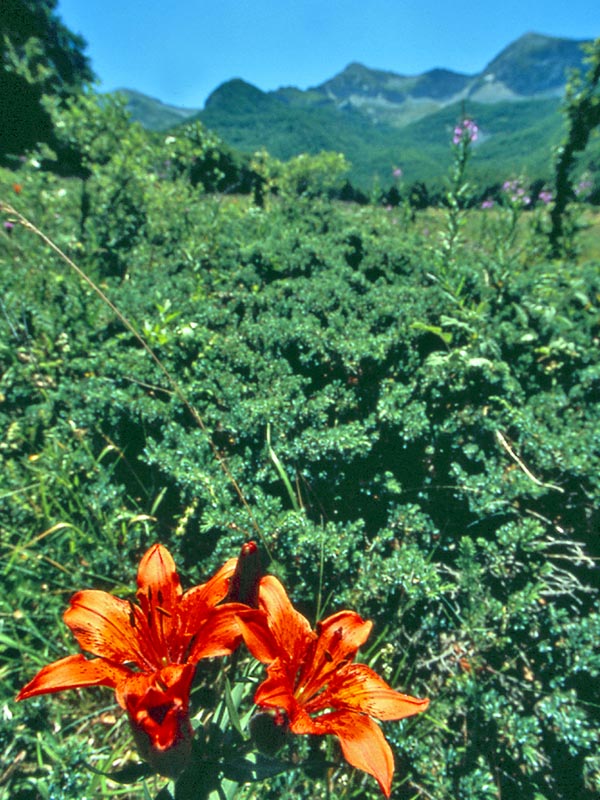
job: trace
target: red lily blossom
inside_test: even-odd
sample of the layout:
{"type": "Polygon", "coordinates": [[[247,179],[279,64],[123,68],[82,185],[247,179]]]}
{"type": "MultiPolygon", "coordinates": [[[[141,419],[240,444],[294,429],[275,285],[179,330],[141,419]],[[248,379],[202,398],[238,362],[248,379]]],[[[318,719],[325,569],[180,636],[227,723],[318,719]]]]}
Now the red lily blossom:
{"type": "Polygon", "coordinates": [[[374,776],[386,797],[390,795],[394,766],[392,752],[379,726],[372,718],[383,720],[397,720],[423,711],[428,707],[429,699],[418,699],[395,691],[368,666],[353,661],[359,648],[367,639],[373,623],[363,620],[356,612],[344,610],[334,614],[319,623],[314,632],[305,617],[294,609],[281,583],[274,576],[265,576],[260,584],[259,607],[263,615],[240,615],[240,624],[247,647],[256,658],[267,665],[267,678],[257,689],[254,699],[258,707],[279,709],[287,715],[290,731],[299,734],[333,734],[338,738],[345,758],[351,765],[374,776]]]}
{"type": "Polygon", "coordinates": [[[135,678],[127,681],[121,693],[117,687],[117,700],[128,711],[131,728],[139,753],[159,773],[175,778],[186,765],[191,755],[193,732],[189,717],[189,693],[195,669],[195,664],[167,666],[153,675],[138,674],[135,678]]]}
{"type": "Polygon", "coordinates": [[[203,658],[231,654],[241,640],[237,619],[238,612],[247,607],[236,603],[218,604],[226,597],[238,559],[231,559],[206,583],[183,592],[173,559],[163,545],[155,544],[143,556],[138,569],[136,603],[115,597],[105,591],[91,590],[78,591],[73,597],[63,617],[82,649],[97,657],[89,660],[82,654],[68,656],[44,667],[18,694],[17,700],[68,689],[99,685],[114,688],[118,703],[127,711],[140,752],[162,774],[173,776],[183,767],[191,750],[192,731],[189,719],[189,694],[196,663],[203,658]]]}

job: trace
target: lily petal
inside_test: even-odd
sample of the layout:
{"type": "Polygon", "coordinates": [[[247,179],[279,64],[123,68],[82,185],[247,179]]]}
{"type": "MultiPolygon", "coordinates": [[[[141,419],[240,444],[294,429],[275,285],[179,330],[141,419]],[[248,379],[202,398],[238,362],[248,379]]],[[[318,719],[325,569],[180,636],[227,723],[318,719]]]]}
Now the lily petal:
{"type": "Polygon", "coordinates": [[[342,610],[317,623],[317,631],[319,638],[339,661],[354,656],[359,647],[367,640],[372,628],[372,622],[363,620],[355,611],[342,610]]]}
{"type": "Polygon", "coordinates": [[[82,649],[95,655],[120,663],[134,663],[141,669],[147,671],[159,668],[161,653],[156,651],[148,628],[148,624],[139,607],[99,590],[83,590],[72,596],[70,606],[63,615],[64,620],[75,636],[82,649]]]}
{"type": "Polygon", "coordinates": [[[241,612],[238,617],[238,624],[246,645],[251,654],[261,663],[270,664],[277,660],[280,654],[281,650],[268,625],[267,617],[263,612],[248,608],[245,612],[241,612]]]}
{"type": "Polygon", "coordinates": [[[43,667],[29,683],[21,689],[16,699],[21,700],[35,696],[70,689],[101,685],[114,688],[134,675],[129,669],[100,659],[88,660],[81,654],[66,657],[43,667]]]}
{"type": "Polygon", "coordinates": [[[162,545],[157,543],[150,548],[141,559],[138,569],[137,583],[139,591],[146,592],[149,587],[157,596],[153,598],[156,602],[160,601],[168,611],[172,611],[182,592],[180,581],[173,558],[167,549],[162,545]],[[160,592],[161,597],[157,598],[160,592]]]}
{"type": "Polygon", "coordinates": [[[196,634],[200,625],[206,614],[225,598],[229,590],[231,579],[235,571],[237,559],[233,558],[228,560],[206,583],[193,587],[184,593],[179,603],[178,615],[180,635],[190,637],[196,634]]]}
{"type": "Polygon", "coordinates": [[[160,643],[160,647],[163,651],[167,652],[172,631],[175,625],[175,618],[178,604],[182,594],[181,584],[176,569],[174,561],[168,550],[162,544],[154,544],[145,554],[139,563],[137,582],[138,586],[137,597],[146,619],[153,621],[154,633],[160,643]]]}
{"type": "Polygon", "coordinates": [[[268,575],[261,580],[259,595],[259,608],[266,614],[268,626],[272,633],[277,647],[277,656],[282,658],[295,668],[299,665],[310,642],[314,641],[316,638],[307,619],[294,608],[282,584],[274,576],[268,575]]]}
{"type": "Polygon", "coordinates": [[[344,610],[336,613],[317,624],[317,638],[312,652],[306,660],[298,681],[303,687],[303,695],[308,698],[317,691],[345,664],[354,658],[358,649],[367,639],[372,627],[372,622],[363,620],[356,612],[344,610]]]}
{"type": "Polygon", "coordinates": [[[187,657],[187,661],[194,663],[204,658],[229,655],[237,648],[242,639],[242,635],[239,624],[238,615],[248,610],[247,606],[236,603],[228,603],[210,610],[204,619],[202,625],[192,643],[190,651],[187,657]]]}
{"type": "Polygon", "coordinates": [[[300,708],[294,696],[293,677],[279,659],[267,667],[268,676],[258,687],[254,696],[254,701],[257,706],[278,709],[282,709],[291,717],[298,713],[300,708]]]}
{"type": "Polygon", "coordinates": [[[179,665],[169,665],[153,673],[131,673],[126,681],[119,683],[115,693],[117,701],[121,707],[131,711],[139,705],[140,698],[145,697],[150,690],[161,692],[164,700],[175,700],[186,708],[189,704],[189,695],[191,683],[195,672],[195,664],[181,664],[179,665]]]}
{"type": "Polygon", "coordinates": [[[425,711],[429,704],[429,699],[420,699],[395,691],[368,666],[361,664],[347,664],[332,677],[325,691],[318,695],[307,707],[307,711],[316,711],[331,707],[338,709],[344,708],[364,713],[382,720],[398,720],[425,711]]]}
{"type": "Polygon", "coordinates": [[[167,666],[153,675],[136,674],[117,690],[117,700],[127,710],[134,737],[140,753],[158,773],[174,778],[186,765],[191,755],[193,732],[189,717],[189,694],[195,668],[192,664],[167,666]]]}
{"type": "Polygon", "coordinates": [[[314,719],[304,713],[290,722],[290,730],[295,733],[332,734],[338,737],[344,757],[349,764],[372,775],[377,781],[385,796],[389,798],[394,770],[394,763],[392,751],[377,723],[364,715],[346,711],[326,713],[314,719]]]}

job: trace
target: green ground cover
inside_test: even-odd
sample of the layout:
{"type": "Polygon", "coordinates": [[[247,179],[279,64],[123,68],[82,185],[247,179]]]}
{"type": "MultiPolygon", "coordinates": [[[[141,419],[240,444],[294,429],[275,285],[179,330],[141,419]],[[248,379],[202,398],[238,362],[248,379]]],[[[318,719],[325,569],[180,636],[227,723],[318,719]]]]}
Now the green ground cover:
{"type": "MultiPolygon", "coordinates": [[[[375,626],[363,659],[400,690],[432,699],[428,712],[400,723],[383,723],[397,759],[393,798],[591,800],[599,789],[597,677],[599,672],[597,586],[600,432],[600,224],[597,211],[574,206],[573,256],[551,262],[546,255],[547,212],[542,205],[525,213],[509,205],[467,212],[353,205],[329,200],[320,162],[304,181],[295,170],[265,178],[262,195],[226,195],[215,192],[231,163],[202,129],[151,139],[110,106],[64,117],[60,135],[82,146],[82,177],[58,178],[33,159],[0,174],[0,196],[50,237],[105,292],[149,345],[204,421],[204,432],[136,337],[51,248],[7,210],[0,231],[0,565],[3,590],[0,596],[0,799],[166,796],[161,778],[121,787],[105,776],[137,760],[123,716],[107,690],[91,689],[14,703],[16,692],[44,664],[77,649],[60,616],[75,589],[100,588],[128,597],[140,556],[156,540],[169,547],[187,586],[205,579],[249,537],[258,539],[266,569],[284,579],[290,595],[312,622],[341,608],[354,608],[375,626]],[[218,460],[225,461],[248,503],[244,506],[218,460]]],[[[241,798],[363,798],[379,796],[373,780],[349,769],[331,742],[296,737],[285,746],[287,761],[313,764],[239,789],[241,798]]],[[[212,665],[203,668],[193,702],[209,708],[219,687],[212,665]]]]}

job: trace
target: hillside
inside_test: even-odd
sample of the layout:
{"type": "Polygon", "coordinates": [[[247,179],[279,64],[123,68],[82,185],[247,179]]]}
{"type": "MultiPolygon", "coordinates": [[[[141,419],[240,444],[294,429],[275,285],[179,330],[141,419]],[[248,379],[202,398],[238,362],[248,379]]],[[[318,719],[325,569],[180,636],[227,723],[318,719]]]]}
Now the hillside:
{"type": "Polygon", "coordinates": [[[149,130],[160,131],[166,130],[179,124],[198,112],[200,109],[187,109],[166,104],[155,98],[150,97],[134,90],[124,88],[117,91],[127,99],[127,105],[133,119],[149,130]]]}
{"type": "Polygon", "coordinates": [[[411,77],[352,63],[334,77],[306,90],[288,86],[267,93],[239,78],[227,81],[214,90],[201,111],[175,109],[131,92],[130,110],[133,117],[149,128],[161,131],[186,120],[198,119],[231,146],[249,154],[263,147],[278,158],[288,159],[302,152],[315,153],[324,150],[342,151],[352,164],[351,180],[366,189],[376,180],[386,183],[394,166],[402,167],[406,181],[437,182],[446,171],[448,136],[457,118],[467,114],[477,119],[482,133],[473,164],[474,178],[494,182],[501,181],[508,175],[523,171],[531,178],[550,179],[550,149],[559,141],[563,124],[560,105],[569,70],[583,67],[583,42],[527,33],[501,51],[476,75],[466,75],[439,67],[411,77]]]}
{"type": "Polygon", "coordinates": [[[530,33],[521,37],[502,51],[498,56],[491,61],[470,88],[471,96],[481,95],[478,99],[483,99],[482,87],[488,91],[490,86],[501,86],[511,93],[515,99],[542,95],[561,96],[565,86],[565,76],[569,70],[582,67],[582,54],[581,45],[585,42],[543,36],[535,33],[530,33]]]}
{"type": "MultiPolygon", "coordinates": [[[[465,104],[458,102],[442,108],[399,129],[387,123],[375,124],[353,106],[339,112],[329,106],[301,109],[288,106],[272,97],[265,99],[260,114],[213,107],[211,101],[197,117],[234,148],[250,154],[264,146],[274,156],[286,160],[301,152],[315,154],[323,150],[342,151],[352,164],[351,181],[368,188],[376,177],[383,184],[389,182],[392,169],[396,166],[402,167],[405,182],[422,181],[434,184],[440,183],[448,167],[448,145],[456,119],[466,112],[477,119],[481,133],[472,164],[472,175],[479,182],[501,182],[508,175],[524,172],[532,177],[549,179],[552,173],[549,155],[551,148],[559,142],[564,123],[560,110],[560,100],[556,98],[525,100],[517,104],[507,101],[491,104],[472,102],[465,104]]],[[[242,107],[246,91],[254,88],[240,83],[235,87],[242,107]]]]}

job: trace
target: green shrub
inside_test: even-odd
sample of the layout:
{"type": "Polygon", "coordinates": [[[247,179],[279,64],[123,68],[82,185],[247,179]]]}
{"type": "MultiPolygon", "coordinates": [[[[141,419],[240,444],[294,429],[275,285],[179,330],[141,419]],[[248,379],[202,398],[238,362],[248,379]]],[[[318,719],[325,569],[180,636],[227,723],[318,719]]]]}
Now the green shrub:
{"type": "MultiPolygon", "coordinates": [[[[597,353],[600,294],[597,263],[545,264],[529,253],[504,254],[502,282],[490,281],[497,253],[494,237],[460,247],[447,286],[434,279],[440,251],[422,231],[422,220],[315,198],[273,197],[259,209],[247,198],[203,195],[206,177],[192,178],[188,161],[205,146],[205,173],[215,176],[221,160],[200,127],[173,142],[150,138],[134,127],[89,160],[89,177],[61,180],[28,163],[18,173],[23,189],[12,201],[85,266],[151,346],[200,416],[204,430],[138,341],[41,241],[19,225],[0,231],[1,393],[0,567],[6,589],[1,618],[3,737],[9,755],[23,751],[24,769],[10,773],[6,798],[111,796],[111,784],[78,766],[80,757],[102,771],[127,755],[127,738],[108,707],[105,726],[91,740],[83,722],[99,714],[92,694],[14,707],[14,693],[40,664],[72,648],[59,617],[70,593],[77,588],[130,586],[139,554],[156,539],[169,545],[189,582],[203,578],[248,537],[260,539],[265,567],[284,578],[293,598],[311,619],[347,606],[375,621],[371,647],[363,655],[398,688],[433,698],[428,715],[385,727],[397,755],[396,797],[586,800],[598,790],[598,723],[593,681],[598,677],[596,589],[592,581],[599,507],[599,407],[597,353]],[[248,502],[241,504],[231,474],[248,502]]],[[[323,792],[322,777],[294,772],[242,791],[243,797],[310,797],[323,792]]],[[[374,797],[372,786],[338,767],[329,776],[332,797],[374,797]]],[[[118,112],[109,105],[92,110],[100,121],[118,112]]],[[[13,174],[0,175],[9,197],[13,174]]]]}

